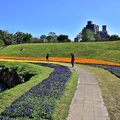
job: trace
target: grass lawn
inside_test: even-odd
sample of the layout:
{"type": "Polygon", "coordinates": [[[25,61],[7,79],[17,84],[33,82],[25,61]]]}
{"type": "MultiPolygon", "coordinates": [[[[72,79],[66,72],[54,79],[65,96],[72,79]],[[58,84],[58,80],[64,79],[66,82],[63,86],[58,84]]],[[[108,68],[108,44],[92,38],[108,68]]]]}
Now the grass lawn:
{"type": "Polygon", "coordinates": [[[0,56],[15,56],[28,57],[45,58],[46,54],[49,53],[50,55],[50,57],[57,57],[70,58],[70,54],[71,52],[75,54],[76,58],[89,58],[93,59],[109,61],[114,62],[120,63],[120,41],[115,41],[111,42],[87,42],[69,43],[39,43],[23,44],[11,45],[4,48],[0,50],[0,56]],[[21,52],[20,49],[23,49],[21,52]]]}

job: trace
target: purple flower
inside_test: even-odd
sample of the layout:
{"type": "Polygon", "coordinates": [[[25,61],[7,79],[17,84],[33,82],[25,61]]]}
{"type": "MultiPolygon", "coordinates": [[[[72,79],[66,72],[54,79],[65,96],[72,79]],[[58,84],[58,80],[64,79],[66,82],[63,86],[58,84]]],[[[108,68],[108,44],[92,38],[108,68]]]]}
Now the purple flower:
{"type": "Polygon", "coordinates": [[[54,68],[54,70],[50,75],[49,77],[45,79],[41,82],[32,88],[28,91],[26,92],[20,97],[13,102],[10,107],[6,108],[5,111],[2,112],[1,116],[5,118],[8,117],[12,119],[13,118],[17,118],[23,116],[21,117],[28,118],[34,118],[51,119],[57,104],[57,100],[60,99],[64,92],[66,85],[67,82],[71,76],[71,72],[69,68],[64,66],[51,64],[45,64],[41,63],[43,64],[38,64],[40,65],[48,67],[54,68]]]}
{"type": "Polygon", "coordinates": [[[120,67],[118,66],[113,66],[101,65],[89,65],[92,66],[102,68],[109,71],[113,74],[120,78],[120,67]]]}

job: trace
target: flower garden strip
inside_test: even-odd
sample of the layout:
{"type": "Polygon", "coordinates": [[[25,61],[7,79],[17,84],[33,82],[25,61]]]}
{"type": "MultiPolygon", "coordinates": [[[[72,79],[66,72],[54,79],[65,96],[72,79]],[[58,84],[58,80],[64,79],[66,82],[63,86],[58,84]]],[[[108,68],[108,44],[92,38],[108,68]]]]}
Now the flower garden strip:
{"type": "Polygon", "coordinates": [[[56,108],[58,104],[57,103],[57,102],[62,96],[64,92],[67,82],[70,78],[71,77],[71,73],[70,69],[64,66],[52,64],[43,64],[39,63],[40,65],[49,67],[54,68],[54,70],[50,75],[49,77],[45,79],[40,83],[32,88],[28,91],[26,92],[20,97],[13,102],[10,107],[6,108],[1,114],[1,115],[0,119],[4,120],[5,119],[11,119],[9,120],[18,119],[31,119],[40,118],[43,120],[51,120],[55,111],[56,108]]]}
{"type": "MultiPolygon", "coordinates": [[[[118,77],[120,77],[120,64],[118,63],[111,62],[99,60],[88,59],[84,58],[77,58],[75,61],[75,63],[85,64],[94,66],[103,68],[109,71],[118,77]]],[[[59,62],[63,62],[70,63],[70,58],[50,58],[50,61],[48,62],[46,62],[46,59],[44,58],[39,58],[25,57],[19,57],[5,56],[0,56],[0,59],[4,61],[5,60],[6,62],[6,58],[8,62],[9,60],[10,59],[11,59],[10,61],[13,61],[13,63],[15,59],[15,61],[17,60],[19,62],[24,62],[22,61],[27,62],[43,62],[43,61],[47,63],[51,63],[54,62],[52,63],[59,62]]]]}
{"type": "Polygon", "coordinates": [[[120,67],[118,66],[114,66],[102,65],[90,65],[90,66],[102,68],[109,71],[113,74],[120,78],[120,67]]]}
{"type": "MultiPolygon", "coordinates": [[[[75,63],[88,64],[106,65],[113,66],[120,66],[120,63],[110,62],[101,60],[97,60],[85,58],[76,58],[75,63]]],[[[6,60],[4,59],[11,60],[9,59],[14,60],[20,60],[25,61],[23,60],[32,61],[46,61],[46,58],[40,58],[26,57],[20,57],[6,56],[0,56],[0,60],[6,60]]],[[[51,57],[48,59],[52,62],[63,62],[70,63],[71,59],[69,58],[61,58],[55,57],[51,57]]]]}

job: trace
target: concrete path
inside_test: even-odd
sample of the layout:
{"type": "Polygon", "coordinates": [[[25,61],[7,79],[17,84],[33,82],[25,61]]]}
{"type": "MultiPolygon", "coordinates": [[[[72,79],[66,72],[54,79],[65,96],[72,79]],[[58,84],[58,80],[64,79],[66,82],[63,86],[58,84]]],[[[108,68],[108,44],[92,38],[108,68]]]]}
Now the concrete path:
{"type": "Polygon", "coordinates": [[[74,68],[77,72],[79,75],[78,85],[71,103],[68,118],[67,116],[67,120],[110,120],[109,116],[108,118],[108,113],[106,107],[104,105],[103,99],[101,93],[98,83],[96,80],[96,78],[91,73],[84,69],[80,67],[76,66],[74,68]]]}

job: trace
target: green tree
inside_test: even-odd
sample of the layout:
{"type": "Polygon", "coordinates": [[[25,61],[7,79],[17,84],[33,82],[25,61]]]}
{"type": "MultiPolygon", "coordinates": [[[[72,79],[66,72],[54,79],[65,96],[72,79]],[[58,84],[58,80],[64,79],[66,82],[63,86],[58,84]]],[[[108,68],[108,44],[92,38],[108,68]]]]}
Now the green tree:
{"type": "Polygon", "coordinates": [[[55,39],[54,38],[53,36],[47,36],[46,39],[47,37],[47,42],[51,42],[55,39]]]}
{"type": "Polygon", "coordinates": [[[9,45],[9,36],[7,31],[4,31],[0,30],[0,39],[6,44],[4,45],[9,45]]]}
{"type": "Polygon", "coordinates": [[[100,41],[101,39],[102,38],[98,35],[94,35],[95,41],[100,41]]]}
{"type": "Polygon", "coordinates": [[[90,29],[83,29],[82,32],[82,41],[86,42],[87,41],[95,41],[94,34],[90,29]]]}
{"type": "Polygon", "coordinates": [[[111,35],[109,39],[111,41],[120,40],[120,37],[117,35],[111,35]]]}
{"type": "Polygon", "coordinates": [[[0,30],[0,40],[2,40],[3,41],[5,45],[15,44],[20,43],[30,43],[31,41],[32,35],[30,34],[17,31],[15,34],[12,34],[7,31],[4,31],[0,30]]]}
{"type": "Polygon", "coordinates": [[[17,31],[14,35],[16,40],[16,43],[20,44],[18,43],[23,43],[23,38],[25,37],[25,33],[17,31]]]}
{"type": "Polygon", "coordinates": [[[57,39],[58,36],[57,36],[55,32],[50,32],[49,31],[48,36],[52,36],[48,38],[52,38],[50,40],[50,42],[58,42],[57,39]]]}
{"type": "Polygon", "coordinates": [[[17,31],[14,35],[16,42],[16,43],[20,44],[21,43],[30,43],[31,41],[32,35],[28,33],[25,33],[17,31]]]}
{"type": "Polygon", "coordinates": [[[47,42],[47,40],[46,35],[41,35],[39,40],[43,42],[47,42]]]}
{"type": "Polygon", "coordinates": [[[69,38],[68,40],[68,35],[62,35],[62,34],[57,37],[58,42],[69,42],[70,40],[69,38]]]}
{"type": "Polygon", "coordinates": [[[32,35],[27,33],[24,35],[23,42],[26,43],[31,43],[31,41],[32,35]]]}

